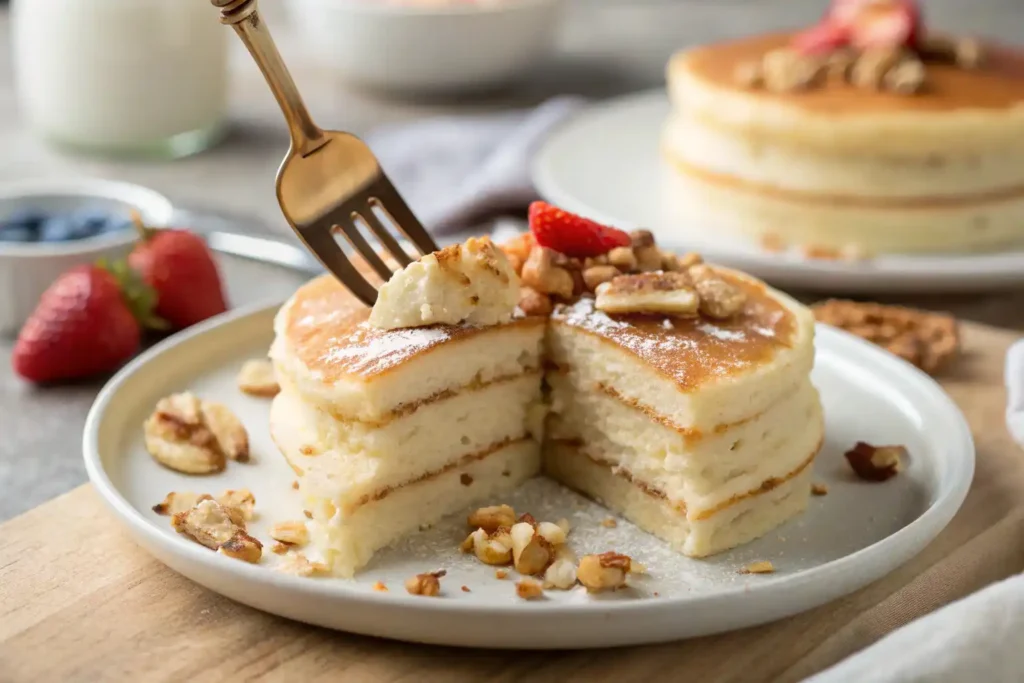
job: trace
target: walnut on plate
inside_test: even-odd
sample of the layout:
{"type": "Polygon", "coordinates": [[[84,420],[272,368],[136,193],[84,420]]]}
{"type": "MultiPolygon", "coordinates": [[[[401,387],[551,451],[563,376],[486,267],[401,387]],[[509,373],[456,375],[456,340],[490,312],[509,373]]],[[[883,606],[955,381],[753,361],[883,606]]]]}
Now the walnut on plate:
{"type": "Polygon", "coordinates": [[[280,390],[273,365],[269,359],[252,359],[245,362],[239,372],[237,379],[238,386],[241,391],[250,395],[270,398],[275,396],[280,390]]]}
{"type": "Polygon", "coordinates": [[[238,510],[224,506],[212,499],[207,499],[199,502],[189,510],[177,513],[172,519],[172,526],[179,532],[206,547],[233,558],[239,559],[252,563],[258,562],[262,554],[262,543],[245,532],[245,521],[238,510]]]}
{"type": "Polygon", "coordinates": [[[589,592],[598,592],[606,590],[616,590],[625,586],[631,565],[631,557],[612,551],[599,554],[585,555],[580,561],[577,570],[577,577],[580,583],[584,585],[589,592]]]}
{"type": "Polygon", "coordinates": [[[440,591],[440,583],[439,579],[446,575],[446,570],[438,570],[433,572],[418,574],[406,580],[405,587],[409,594],[430,597],[435,597],[439,595],[440,591]]]}
{"type": "Polygon", "coordinates": [[[236,416],[225,405],[200,399],[190,392],[168,396],[157,403],[155,412],[144,423],[145,445],[150,454],[164,466],[186,474],[205,474],[223,471],[228,458],[244,462],[249,459],[249,445],[247,432],[236,416]]]}
{"type": "Polygon", "coordinates": [[[903,459],[907,457],[907,449],[903,446],[896,445],[884,446],[876,446],[863,442],[859,442],[850,450],[843,454],[858,477],[866,481],[879,482],[885,481],[895,476],[901,471],[903,459]]]}

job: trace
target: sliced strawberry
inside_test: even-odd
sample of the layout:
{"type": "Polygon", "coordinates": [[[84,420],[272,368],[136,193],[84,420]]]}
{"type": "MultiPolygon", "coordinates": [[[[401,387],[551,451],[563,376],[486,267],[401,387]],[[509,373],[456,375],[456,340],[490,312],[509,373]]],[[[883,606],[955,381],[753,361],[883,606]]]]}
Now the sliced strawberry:
{"type": "Polygon", "coordinates": [[[847,46],[849,42],[849,30],[841,24],[826,21],[795,35],[791,43],[792,47],[802,54],[813,55],[826,54],[847,46]]]}
{"type": "Polygon", "coordinates": [[[921,30],[921,8],[915,0],[843,0],[834,4],[828,16],[828,21],[847,30],[852,45],[860,49],[873,48],[894,48],[914,45],[921,30]]]}
{"type": "Polygon", "coordinates": [[[590,257],[604,254],[616,247],[631,245],[631,238],[626,232],[600,224],[591,220],[565,211],[542,201],[536,201],[529,206],[529,226],[538,244],[569,256],[590,257]]]}

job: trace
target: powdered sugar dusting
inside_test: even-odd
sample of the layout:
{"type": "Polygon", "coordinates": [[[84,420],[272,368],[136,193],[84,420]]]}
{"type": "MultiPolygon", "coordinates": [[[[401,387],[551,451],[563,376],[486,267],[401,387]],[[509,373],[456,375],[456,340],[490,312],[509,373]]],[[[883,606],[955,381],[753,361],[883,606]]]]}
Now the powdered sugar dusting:
{"type": "Polygon", "coordinates": [[[606,339],[631,352],[650,365],[671,377],[683,389],[695,388],[710,378],[728,376],[752,367],[771,357],[779,347],[785,346],[785,335],[782,328],[791,329],[791,322],[778,302],[765,298],[753,298],[744,312],[729,320],[711,321],[706,318],[668,318],[634,315],[614,318],[596,309],[594,298],[585,297],[572,304],[558,307],[553,316],[555,320],[606,339]]]}
{"type": "Polygon", "coordinates": [[[444,326],[382,330],[373,327],[364,321],[354,327],[350,334],[336,339],[324,355],[323,359],[326,363],[343,365],[350,373],[376,373],[397,365],[418,353],[445,342],[452,338],[452,329],[444,326]]]}

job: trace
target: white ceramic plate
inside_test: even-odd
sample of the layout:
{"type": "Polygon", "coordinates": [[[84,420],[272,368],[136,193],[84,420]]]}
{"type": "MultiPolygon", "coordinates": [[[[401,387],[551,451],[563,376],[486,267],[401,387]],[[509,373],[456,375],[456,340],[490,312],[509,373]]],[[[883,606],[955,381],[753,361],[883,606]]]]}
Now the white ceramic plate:
{"type": "Polygon", "coordinates": [[[774,254],[679,218],[677,209],[662,198],[663,174],[672,172],[659,153],[659,136],[671,108],[662,90],[620,98],[592,107],[561,126],[545,142],[534,160],[533,179],[540,194],[555,205],[609,224],[627,228],[645,227],[655,232],[661,245],[678,250],[698,250],[711,260],[746,271],[779,286],[840,293],[885,293],[982,290],[1024,284],[1024,247],[991,254],[917,256],[889,255],[861,262],[805,259],[795,254],[774,254]]]}
{"type": "Polygon", "coordinates": [[[829,328],[819,328],[817,363],[813,378],[823,397],[827,424],[825,446],[815,465],[815,479],[829,484],[828,496],[812,498],[807,513],[751,544],[706,560],[687,559],[623,521],[613,530],[599,524],[609,513],[544,479],[532,480],[507,502],[542,519],[570,518],[571,542],[578,553],[619,550],[646,564],[649,573],[633,581],[633,589],[590,597],[581,587],[567,593],[549,592],[546,600],[525,603],[514,596],[514,580],[496,580],[493,569],[457,551],[466,530],[460,515],[383,553],[355,580],[293,577],[271,569],[280,558],[267,551],[263,565],[255,566],[220,556],[178,535],[150,508],[171,491],[218,492],[226,488],[249,487],[256,495],[258,518],[249,531],[270,545],[267,531],[272,522],[302,518],[298,493],[290,487],[294,477],[267,434],[268,401],[240,394],[234,377],[242,360],[266,354],[275,306],[227,314],[161,343],[128,366],[103,390],[88,418],[84,438],[85,461],[93,485],[137,542],[169,567],[218,593],[265,611],[327,627],[383,637],[445,645],[506,648],[568,648],[614,646],[672,640],[745,627],[791,615],[835,599],[880,578],[919,552],[952,519],[972,480],[975,452],[962,414],[933,381],[910,366],[864,342],[829,328]],[[141,424],[159,397],[186,389],[230,405],[250,429],[253,463],[230,463],[224,474],[191,478],[159,467],[142,448],[141,424]],[[841,453],[857,441],[906,444],[911,454],[908,470],[884,484],[870,484],[854,479],[841,453]],[[407,577],[438,568],[448,569],[441,598],[408,596],[402,585],[407,577]],[[755,560],[772,560],[777,570],[773,575],[739,575],[736,570],[755,560]],[[371,590],[377,580],[391,588],[385,593],[371,590]]]}

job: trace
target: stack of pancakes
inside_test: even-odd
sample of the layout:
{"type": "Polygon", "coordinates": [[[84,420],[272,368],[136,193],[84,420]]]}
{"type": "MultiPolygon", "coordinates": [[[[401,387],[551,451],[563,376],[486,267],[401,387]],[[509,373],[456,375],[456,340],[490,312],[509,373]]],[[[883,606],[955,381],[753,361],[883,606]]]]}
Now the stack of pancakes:
{"type": "Polygon", "coordinates": [[[978,69],[964,69],[952,64],[928,64],[925,90],[912,95],[865,89],[833,78],[819,87],[780,93],[748,86],[736,78],[742,67],[789,45],[793,34],[770,34],[699,47],[676,54],[668,65],[668,87],[674,110],[665,127],[662,144],[672,168],[666,175],[666,199],[680,217],[711,229],[724,229],[774,245],[855,253],[985,251],[1024,239],[1024,52],[986,45],[984,64],[978,69]]]}
{"type": "Polygon", "coordinates": [[[557,480],[596,499],[689,556],[704,556],[753,539],[804,509],[809,496],[811,464],[822,442],[822,410],[808,376],[813,362],[813,319],[807,308],[745,275],[718,269],[748,294],[744,310],[727,320],[607,315],[595,309],[593,297],[557,306],[552,317],[516,317],[509,323],[485,327],[446,325],[384,331],[367,324],[369,312],[335,281],[325,276],[301,288],[279,313],[272,355],[282,388],[272,407],[271,434],[297,474],[306,508],[312,512],[312,540],[337,575],[352,576],[380,547],[475,502],[498,504],[506,493],[541,470],[542,431],[545,471],[557,480]],[[549,401],[542,396],[542,374],[550,388],[549,401]]]}
{"type": "Polygon", "coordinates": [[[272,356],[282,388],[271,410],[271,435],[298,476],[305,507],[312,515],[312,540],[337,575],[350,576],[369,561],[374,552],[426,524],[430,524],[475,502],[500,497],[539,471],[543,318],[522,318],[503,325],[480,327],[443,325],[385,331],[366,324],[370,312],[333,278],[324,276],[301,288],[278,314],[272,356]]]}

